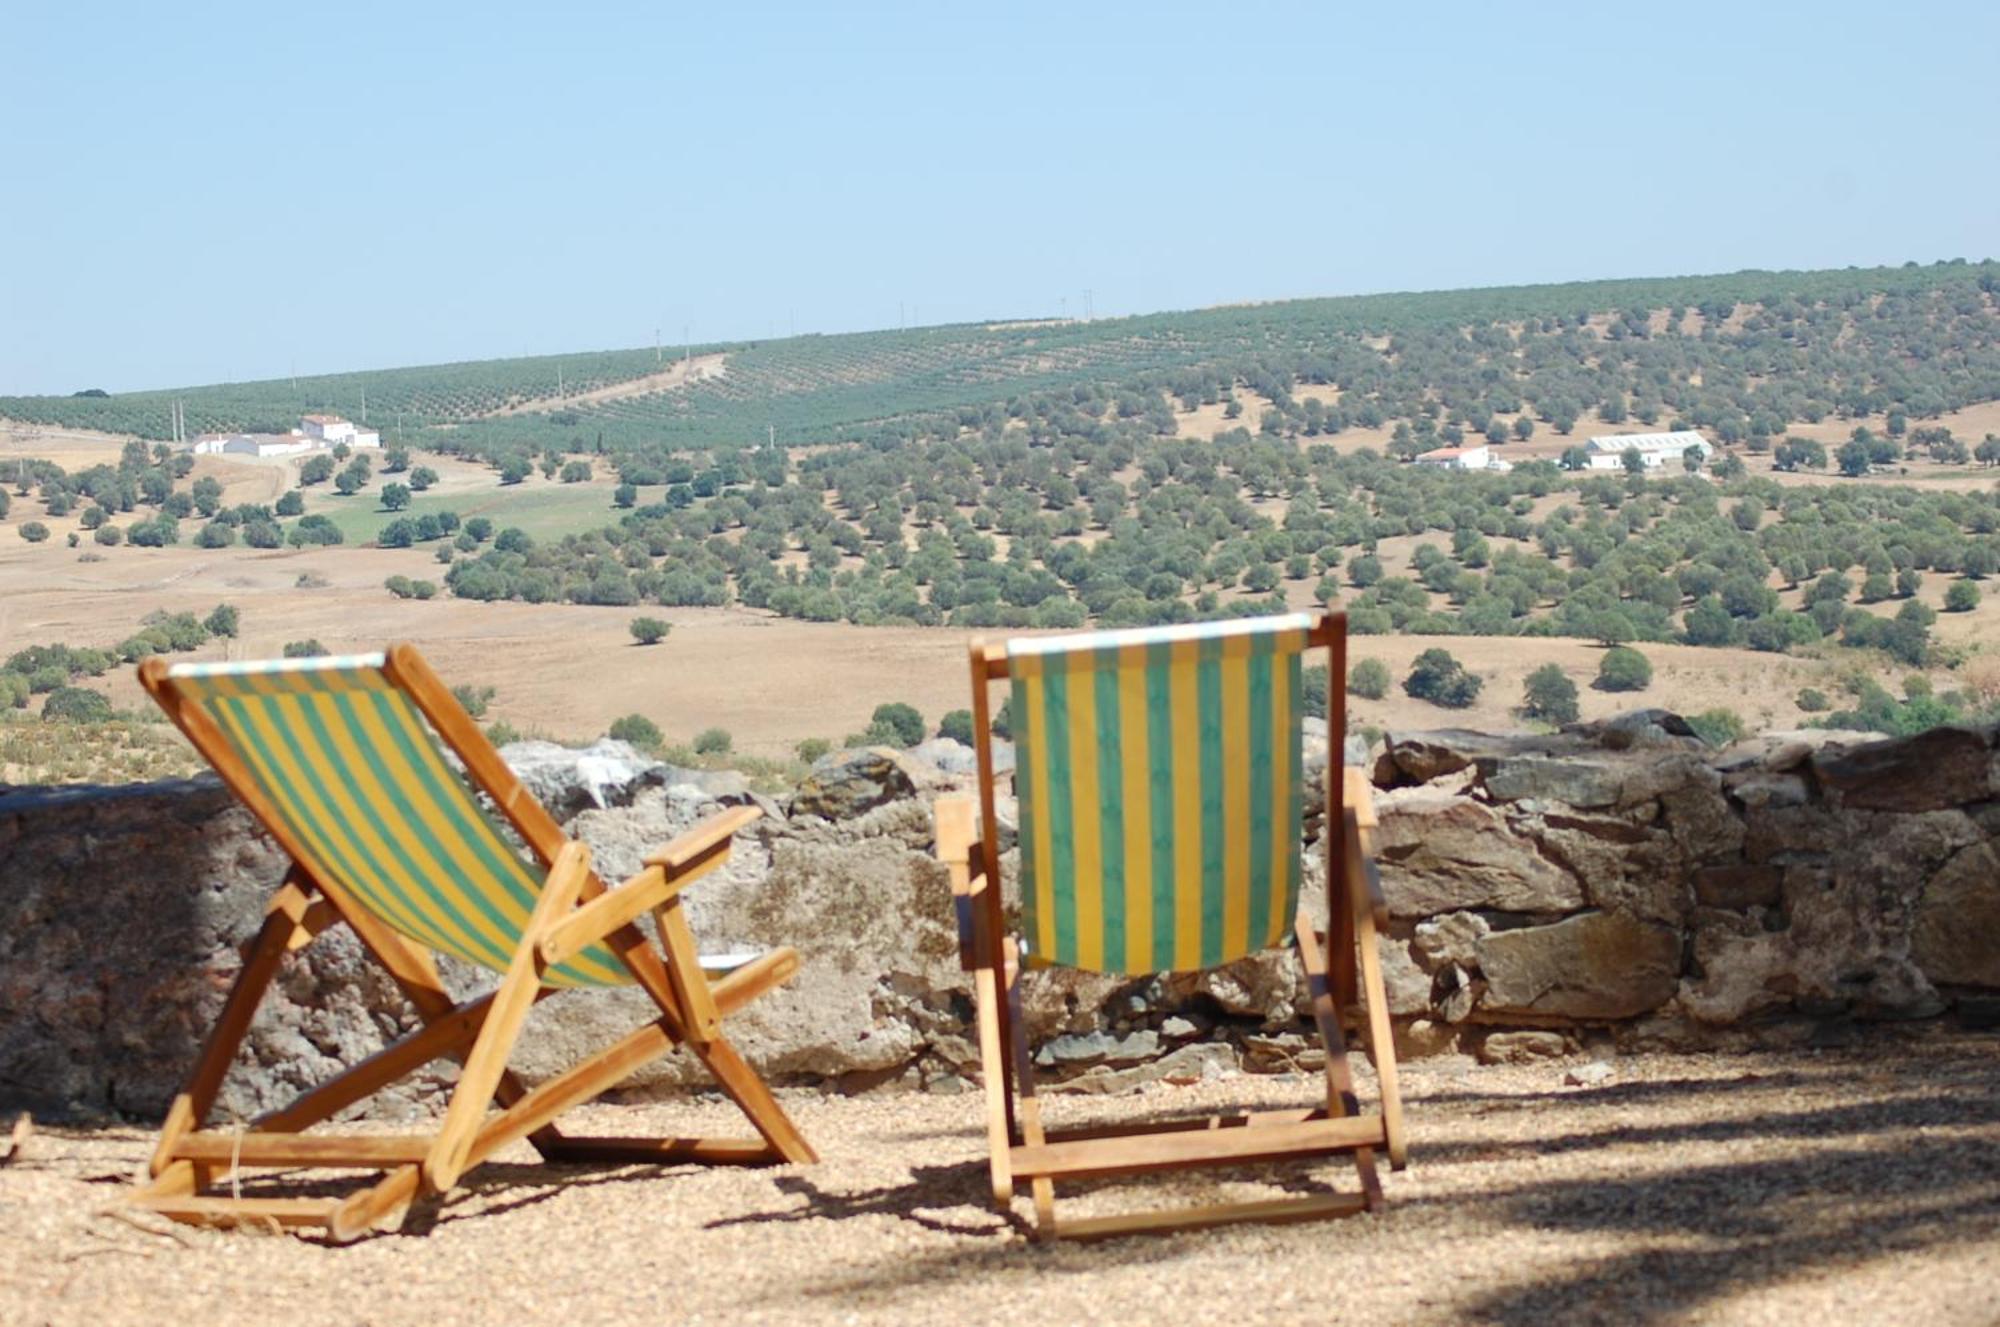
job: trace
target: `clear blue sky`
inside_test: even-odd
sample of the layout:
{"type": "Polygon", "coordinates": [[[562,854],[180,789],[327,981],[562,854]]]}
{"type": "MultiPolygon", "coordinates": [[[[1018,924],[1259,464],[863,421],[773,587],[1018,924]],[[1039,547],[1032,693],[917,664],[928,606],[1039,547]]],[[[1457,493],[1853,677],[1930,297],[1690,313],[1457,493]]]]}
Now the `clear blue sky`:
{"type": "Polygon", "coordinates": [[[2000,4],[1802,4],[996,5],[200,4],[176,5],[19,4],[6,18],[6,195],[0,214],[0,392],[123,389],[647,343],[655,331],[715,340],[1034,314],[1138,312],[1247,299],[1600,277],[1982,257],[2000,251],[2000,4]]]}

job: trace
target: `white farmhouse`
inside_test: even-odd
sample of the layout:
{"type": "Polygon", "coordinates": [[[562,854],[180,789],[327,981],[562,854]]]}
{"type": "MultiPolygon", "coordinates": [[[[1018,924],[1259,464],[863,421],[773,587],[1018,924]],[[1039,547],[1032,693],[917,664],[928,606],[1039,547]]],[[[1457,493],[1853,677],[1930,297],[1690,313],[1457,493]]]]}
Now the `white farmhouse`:
{"type": "Polygon", "coordinates": [[[1415,459],[1416,464],[1459,470],[1475,470],[1491,468],[1491,457],[1489,445],[1481,443],[1462,446],[1438,448],[1418,455],[1415,459]]]}
{"type": "Polygon", "coordinates": [[[356,433],[355,425],[340,415],[309,414],[302,417],[302,431],[307,436],[329,446],[344,442],[352,444],[356,433]]]}
{"type": "Polygon", "coordinates": [[[246,455],[258,457],[272,457],[294,455],[314,450],[318,445],[313,439],[301,433],[271,434],[246,434],[233,435],[224,440],[220,450],[226,454],[246,455]]]}
{"type": "Polygon", "coordinates": [[[1440,468],[1465,471],[1481,470],[1504,473],[1512,469],[1511,463],[1494,456],[1486,442],[1462,446],[1440,448],[1418,455],[1415,459],[1417,464],[1440,468]]]}
{"type": "Polygon", "coordinates": [[[1656,469],[1670,463],[1679,463],[1686,452],[1693,451],[1705,458],[1713,449],[1697,431],[1685,430],[1671,432],[1623,434],[1594,436],[1589,439],[1586,448],[1589,457],[1588,468],[1594,470],[1618,470],[1623,468],[1625,453],[1636,450],[1645,469],[1656,469]]]}

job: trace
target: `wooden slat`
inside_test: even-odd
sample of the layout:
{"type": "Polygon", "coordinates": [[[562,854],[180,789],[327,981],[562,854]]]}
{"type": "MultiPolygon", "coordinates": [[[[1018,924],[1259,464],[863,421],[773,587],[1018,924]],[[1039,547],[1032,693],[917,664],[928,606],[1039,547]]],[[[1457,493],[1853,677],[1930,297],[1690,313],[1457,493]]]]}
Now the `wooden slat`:
{"type": "Polygon", "coordinates": [[[1276,1124],[1293,1124],[1328,1118],[1328,1112],[1321,1107],[1200,1116],[1183,1119],[1126,1124],[1078,1126],[1046,1131],[1047,1141],[1057,1142],[1255,1127],[1276,1124]]]}
{"type": "Polygon", "coordinates": [[[685,1015],[685,1030],[691,1042],[698,1046],[707,1046],[721,1036],[720,1016],[699,960],[698,950],[681,898],[670,897],[654,912],[660,942],[668,957],[667,973],[680,1007],[685,1015]]]}
{"type": "Polygon", "coordinates": [[[763,1139],[721,1139],[690,1137],[668,1138],[628,1138],[568,1135],[550,1146],[547,1155],[550,1160],[565,1162],[668,1164],[687,1162],[715,1165],[769,1165],[782,1163],[784,1159],[763,1139]]]}
{"type": "Polygon", "coordinates": [[[934,838],[938,859],[947,864],[968,864],[975,831],[975,815],[972,801],[962,795],[950,795],[938,799],[933,805],[934,838]]]}
{"type": "Polygon", "coordinates": [[[1360,1195],[1329,1194],[1300,1199],[1269,1200],[1147,1212],[1095,1218],[1066,1219],[1055,1232],[1061,1239],[1082,1241],[1145,1233],[1161,1233],[1251,1222],[1267,1224],[1304,1221],[1358,1213],[1365,1207],[1360,1195]]]}
{"type": "Polygon", "coordinates": [[[616,888],[610,888],[555,922],[537,944],[539,957],[545,968],[558,966],[663,901],[679,886],[670,886],[661,868],[649,867],[616,888]]]}
{"type": "Polygon", "coordinates": [[[331,1227],[340,1202],[332,1199],[258,1198],[231,1198],[188,1196],[149,1196],[142,1194],[127,1199],[129,1205],[189,1224],[222,1226],[275,1224],[282,1227],[331,1227]]]}
{"type": "Polygon", "coordinates": [[[304,1093],[289,1105],[259,1118],[252,1126],[256,1131],[298,1131],[322,1121],[436,1059],[457,1052],[476,1035],[493,1000],[489,993],[431,1022],[363,1060],[335,1078],[304,1093]]]}
{"type": "Polygon", "coordinates": [[[1342,834],[1345,844],[1343,858],[1347,875],[1347,891],[1357,910],[1364,910],[1377,928],[1386,929],[1389,924],[1389,914],[1378,870],[1367,854],[1355,811],[1350,808],[1343,820],[1342,834]]]}
{"type": "Polygon", "coordinates": [[[1372,793],[1373,786],[1367,772],[1359,767],[1349,766],[1344,768],[1345,798],[1346,806],[1355,813],[1360,828],[1364,831],[1372,831],[1378,824],[1372,793]]]}
{"type": "Polygon", "coordinates": [[[315,1135],[209,1131],[184,1136],[173,1148],[173,1159],[227,1166],[233,1162],[248,1166],[292,1166],[378,1169],[388,1165],[420,1160],[434,1141],[428,1136],[315,1135]]]}
{"type": "Polygon", "coordinates": [[[1012,1167],[1017,1174],[1055,1179],[1115,1176],[1207,1165],[1260,1163],[1383,1143],[1382,1120],[1368,1116],[1249,1128],[1172,1132],[1108,1139],[1021,1146],[1012,1150],[1012,1167]]]}

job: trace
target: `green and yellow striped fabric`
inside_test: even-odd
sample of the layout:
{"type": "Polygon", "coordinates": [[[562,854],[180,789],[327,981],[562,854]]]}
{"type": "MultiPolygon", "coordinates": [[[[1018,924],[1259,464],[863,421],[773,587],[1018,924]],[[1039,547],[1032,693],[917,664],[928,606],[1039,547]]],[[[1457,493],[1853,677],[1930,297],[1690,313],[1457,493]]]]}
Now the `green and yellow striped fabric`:
{"type": "Polygon", "coordinates": [[[1033,961],[1117,973],[1210,968],[1278,942],[1290,931],[1300,881],[1301,658],[1313,620],[1305,614],[1215,624],[1015,640],[1008,643],[1026,946],[1033,961]]]}
{"type": "MultiPolygon", "coordinates": [[[[168,671],[176,692],[213,719],[288,832],[310,854],[309,869],[343,889],[387,925],[420,944],[498,972],[508,968],[545,876],[511,845],[449,760],[425,718],[383,671],[383,655],[257,663],[181,664],[168,671]]],[[[631,981],[624,966],[601,944],[543,975],[553,986],[610,986],[631,981]]]]}

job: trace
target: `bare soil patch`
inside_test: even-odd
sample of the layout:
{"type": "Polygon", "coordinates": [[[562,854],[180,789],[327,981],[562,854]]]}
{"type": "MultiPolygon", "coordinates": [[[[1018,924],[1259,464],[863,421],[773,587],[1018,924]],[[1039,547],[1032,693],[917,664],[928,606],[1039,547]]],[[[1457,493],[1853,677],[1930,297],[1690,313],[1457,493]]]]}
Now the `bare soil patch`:
{"type": "Polygon", "coordinates": [[[659,372],[641,377],[579,392],[570,392],[560,397],[546,397],[520,402],[487,412],[481,418],[497,418],[529,413],[548,413],[558,410],[653,394],[679,388],[689,383],[723,375],[726,371],[727,354],[716,353],[676,361],[659,372]]]}

